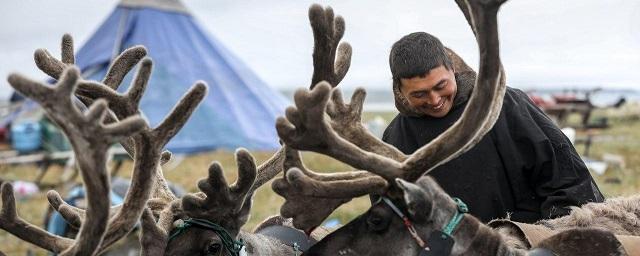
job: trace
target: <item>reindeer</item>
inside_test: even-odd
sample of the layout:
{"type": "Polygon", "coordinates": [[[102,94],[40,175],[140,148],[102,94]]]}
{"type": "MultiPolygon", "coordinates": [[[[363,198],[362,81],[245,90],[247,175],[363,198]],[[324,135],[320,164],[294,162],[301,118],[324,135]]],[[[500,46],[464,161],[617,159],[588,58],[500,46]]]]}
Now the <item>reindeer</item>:
{"type": "MultiPolygon", "coordinates": [[[[431,177],[425,176],[429,171],[469,150],[491,129],[499,115],[506,86],[499,54],[497,23],[497,11],[506,0],[456,0],[476,36],[480,52],[480,66],[474,91],[462,117],[449,129],[433,141],[408,156],[371,135],[360,122],[365,90],[356,90],[349,104],[344,104],[339,89],[331,89],[330,83],[321,82],[311,90],[298,90],[294,96],[296,107],[287,108],[286,116],[278,119],[276,125],[280,138],[289,146],[297,150],[307,150],[327,155],[362,171],[321,174],[305,168],[296,151],[291,151],[285,176],[274,181],[271,188],[287,200],[280,210],[283,217],[292,217],[296,227],[309,232],[319,225],[335,209],[352,198],[369,194],[379,198],[368,211],[326,237],[307,251],[306,255],[526,255],[531,248],[531,253],[566,255],[626,255],[633,245],[639,244],[637,238],[614,235],[640,235],[639,221],[640,207],[637,197],[609,200],[604,203],[591,203],[575,210],[568,216],[531,225],[502,220],[486,225],[466,212],[466,206],[445,193],[431,177]],[[532,240],[526,228],[532,228],[536,231],[545,231],[544,239],[532,240]]],[[[469,68],[453,53],[454,64],[469,68]]]]}
{"type": "MultiPolygon", "coordinates": [[[[161,166],[170,159],[171,153],[161,150],[186,122],[206,93],[208,87],[202,82],[197,82],[172,111],[156,128],[150,128],[140,116],[139,102],[146,88],[152,69],[152,60],[146,56],[146,48],[139,46],[129,48],[117,57],[102,82],[83,80],[74,66],[73,43],[71,36],[65,35],[62,40],[62,55],[60,61],[45,50],[36,50],[35,61],[40,69],[58,81],[53,89],[19,75],[11,75],[9,81],[15,89],[39,102],[51,118],[60,125],[72,144],[87,191],[88,206],[85,211],[65,203],[57,191],[50,191],[46,194],[50,204],[72,226],[81,230],[74,240],[53,235],[21,219],[17,214],[11,184],[2,186],[2,211],[0,217],[0,227],[22,239],[44,249],[63,255],[95,255],[103,252],[133,229],[137,221],[141,220],[141,255],[238,255],[242,249],[249,255],[299,255],[302,249],[270,235],[274,226],[291,227],[291,221],[280,217],[273,217],[266,220],[252,233],[239,230],[248,220],[254,191],[270,180],[292,161],[290,150],[285,145],[259,167],[249,152],[243,149],[237,150],[238,180],[232,185],[227,184],[219,163],[215,162],[209,166],[208,177],[197,182],[200,192],[177,198],[168,188],[161,166]],[[123,204],[109,208],[108,199],[109,183],[106,151],[113,142],[120,142],[134,160],[133,179],[123,204]],[[127,73],[139,62],[140,66],[127,92],[121,94],[116,91],[127,73]],[[81,106],[74,106],[73,95],[90,108],[82,113],[81,106]]],[[[351,47],[347,42],[339,43],[344,33],[344,21],[340,16],[334,17],[333,10],[314,5],[308,10],[315,41],[313,59],[314,63],[313,84],[321,80],[328,80],[337,85],[344,77],[350,65],[351,47]]],[[[312,235],[317,241],[327,232],[320,230],[312,235]]]]}

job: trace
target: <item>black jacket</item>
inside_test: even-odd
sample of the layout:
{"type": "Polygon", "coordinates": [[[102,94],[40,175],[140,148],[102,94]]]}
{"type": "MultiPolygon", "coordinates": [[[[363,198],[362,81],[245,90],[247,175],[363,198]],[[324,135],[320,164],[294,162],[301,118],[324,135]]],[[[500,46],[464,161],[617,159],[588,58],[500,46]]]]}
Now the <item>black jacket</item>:
{"type": "MultiPolygon", "coordinates": [[[[570,142],[555,124],[538,108],[531,102],[526,94],[517,89],[507,88],[500,116],[491,131],[473,148],[459,157],[438,167],[429,173],[450,196],[461,198],[469,207],[471,214],[486,222],[496,218],[503,218],[508,216],[515,221],[531,223],[544,218],[553,218],[568,214],[568,206],[579,206],[588,202],[600,202],[604,199],[585,165],[570,142]]],[[[441,118],[425,117],[415,117],[402,114],[397,115],[384,132],[383,141],[393,145],[406,154],[410,154],[429,142],[450,127],[461,115],[466,105],[466,98],[464,104],[455,104],[447,115],[441,118]]]]}

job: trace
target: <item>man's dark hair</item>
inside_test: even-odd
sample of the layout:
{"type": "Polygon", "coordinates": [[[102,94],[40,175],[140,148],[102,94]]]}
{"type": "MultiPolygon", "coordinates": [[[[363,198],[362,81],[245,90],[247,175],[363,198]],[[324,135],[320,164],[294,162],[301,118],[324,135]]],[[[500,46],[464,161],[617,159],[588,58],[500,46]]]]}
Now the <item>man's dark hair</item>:
{"type": "Polygon", "coordinates": [[[423,76],[429,71],[443,64],[447,70],[451,70],[452,63],[445,50],[445,48],[438,38],[425,32],[415,32],[403,37],[393,44],[389,57],[389,63],[392,75],[393,81],[399,88],[401,78],[410,78],[423,76]]]}

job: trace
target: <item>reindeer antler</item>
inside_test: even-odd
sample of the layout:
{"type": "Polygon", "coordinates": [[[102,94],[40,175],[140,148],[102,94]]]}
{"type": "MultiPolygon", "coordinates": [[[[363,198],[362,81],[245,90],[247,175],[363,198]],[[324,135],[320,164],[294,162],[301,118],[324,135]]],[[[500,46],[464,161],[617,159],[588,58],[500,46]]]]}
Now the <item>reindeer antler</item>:
{"type": "Polygon", "coordinates": [[[338,207],[355,197],[371,193],[383,194],[388,185],[386,181],[378,176],[363,171],[322,174],[311,171],[302,163],[299,152],[285,145],[286,158],[285,163],[286,177],[274,180],[272,187],[274,191],[287,199],[280,210],[282,217],[292,217],[294,225],[309,234],[338,207]]]}
{"type": "MultiPolygon", "coordinates": [[[[481,57],[481,64],[474,91],[462,116],[452,127],[428,144],[416,151],[413,155],[403,162],[397,162],[392,159],[365,151],[348,141],[340,137],[333,129],[323,115],[323,109],[327,106],[330,90],[328,85],[320,85],[309,92],[299,90],[296,94],[296,103],[297,109],[289,109],[287,119],[280,118],[277,122],[277,127],[279,134],[285,143],[297,149],[309,150],[328,155],[351,165],[356,168],[370,171],[379,175],[390,181],[399,177],[412,181],[441,164],[465,152],[478,142],[494,124],[502,104],[505,87],[498,53],[497,22],[494,15],[485,15],[481,13],[472,13],[472,17],[477,18],[469,23],[474,25],[479,45],[483,51],[481,57]],[[477,22],[484,22],[478,26],[477,22]]],[[[470,10],[480,10],[469,5],[470,10]]],[[[499,4],[493,9],[497,11],[499,4]]]]}
{"type": "Polygon", "coordinates": [[[456,0],[475,34],[480,52],[480,64],[475,86],[466,108],[459,120],[445,132],[429,143],[416,151],[411,157],[404,162],[405,180],[413,181],[442,164],[457,157],[475,146],[493,126],[498,118],[506,89],[506,80],[500,59],[497,20],[497,11],[505,1],[491,1],[487,3],[480,3],[483,1],[470,1],[456,0]],[[487,5],[481,9],[478,5],[487,5]]]}
{"type": "Polygon", "coordinates": [[[312,88],[319,82],[325,80],[335,87],[339,84],[346,74],[350,66],[352,50],[350,45],[346,42],[339,43],[344,34],[345,28],[344,19],[340,16],[334,17],[333,10],[328,6],[325,10],[319,4],[314,4],[309,9],[309,19],[312,27],[314,38],[313,64],[314,68],[310,87],[312,88]]]}
{"type": "MultiPolygon", "coordinates": [[[[132,135],[145,128],[146,124],[139,116],[133,116],[119,122],[110,124],[103,124],[107,109],[107,102],[103,100],[95,101],[83,115],[72,103],[72,94],[78,84],[79,72],[75,67],[68,67],[63,70],[56,87],[52,88],[40,83],[15,74],[10,75],[8,80],[13,87],[24,95],[35,100],[46,110],[49,117],[60,126],[69,139],[73,147],[79,168],[86,185],[88,205],[87,210],[87,217],[79,232],[75,242],[71,243],[47,233],[34,226],[28,224],[21,226],[9,225],[8,222],[21,222],[15,213],[3,215],[2,228],[26,241],[30,242],[49,250],[56,252],[64,250],[63,255],[92,255],[97,252],[106,231],[109,214],[109,181],[106,167],[107,151],[111,143],[132,135]]],[[[3,189],[3,201],[6,205],[11,204],[13,196],[10,190],[11,186],[3,189]]],[[[15,207],[8,207],[5,212],[10,212],[15,207]]]]}
{"type": "MultiPolygon", "coordinates": [[[[352,128],[357,127],[359,111],[357,107],[350,112],[340,111],[340,92],[334,89],[332,94],[330,85],[321,83],[311,90],[298,90],[295,95],[296,108],[288,107],[286,118],[278,118],[276,126],[280,137],[288,145],[296,149],[308,150],[327,155],[346,163],[357,169],[367,170],[383,177],[393,185],[396,178],[402,178],[411,182],[439,165],[448,161],[469,150],[491,129],[500,111],[503,97],[506,87],[498,53],[497,24],[495,15],[487,15],[478,7],[463,1],[457,1],[460,5],[464,4],[467,8],[462,8],[466,15],[477,37],[480,49],[482,49],[480,70],[474,91],[462,116],[452,127],[428,144],[418,150],[408,158],[389,145],[372,139],[363,128],[352,128]],[[335,124],[324,115],[326,111],[333,120],[340,120],[349,125],[345,128],[335,124]]],[[[287,174],[288,182],[286,188],[298,187],[295,192],[310,191],[316,195],[323,194],[330,197],[334,190],[349,196],[337,183],[320,179],[301,171],[296,170],[287,174]]],[[[299,215],[293,215],[300,220],[294,220],[298,227],[305,229],[318,224],[322,217],[315,213],[306,214],[300,210],[293,210],[299,215]]],[[[374,191],[375,183],[371,182],[369,188],[363,186],[353,190],[352,195],[366,194],[367,190],[374,191]]],[[[351,104],[359,105],[364,95],[364,91],[356,91],[351,104]]],[[[462,61],[456,61],[466,71],[471,69],[462,61]]],[[[274,187],[275,191],[282,190],[289,194],[294,194],[280,187],[274,187]]],[[[498,4],[489,9],[497,12],[498,4]]],[[[448,54],[459,58],[455,53],[449,51],[448,54]]],[[[289,205],[286,210],[296,208],[289,205]]],[[[288,195],[288,200],[294,196],[288,195]]]]}
{"type": "Polygon", "coordinates": [[[209,174],[207,179],[203,179],[198,182],[198,187],[202,192],[202,194],[186,195],[182,198],[182,207],[186,214],[191,217],[212,220],[219,220],[227,218],[230,215],[238,214],[240,210],[244,207],[247,195],[255,180],[256,176],[256,166],[253,158],[245,149],[240,149],[236,151],[236,159],[238,166],[238,178],[236,182],[229,187],[223,175],[222,167],[218,162],[214,162],[209,168],[209,174]]]}
{"type": "Polygon", "coordinates": [[[238,167],[238,178],[235,184],[228,185],[223,175],[222,167],[217,161],[210,165],[207,178],[199,181],[198,186],[201,192],[186,195],[169,203],[153,199],[149,201],[150,210],[142,216],[143,226],[143,235],[141,239],[143,250],[143,255],[156,255],[164,253],[169,243],[169,234],[174,227],[173,222],[176,218],[180,219],[193,218],[202,219],[219,224],[233,236],[237,235],[240,229],[248,220],[252,197],[255,190],[281,172],[285,158],[283,147],[257,168],[254,159],[249,152],[244,149],[236,150],[236,159],[238,167]],[[153,217],[152,212],[157,212],[158,218],[157,223],[153,217]]]}
{"type": "MultiPolygon", "coordinates": [[[[152,194],[157,198],[161,198],[165,203],[176,199],[164,179],[160,165],[162,161],[166,162],[170,156],[169,152],[161,150],[186,122],[206,93],[206,85],[202,82],[198,82],[190,89],[166,118],[154,129],[146,128],[136,135],[120,141],[123,146],[134,159],[134,169],[132,175],[132,184],[125,197],[123,205],[112,208],[108,231],[101,246],[103,250],[130,232],[141,215],[147,201],[152,194]]],[[[113,113],[108,113],[107,122],[114,122],[140,113],[139,103],[151,75],[152,61],[146,57],[146,49],[140,46],[136,46],[126,50],[115,59],[102,82],[79,80],[79,88],[76,92],[85,105],[102,98],[106,99],[110,102],[109,106],[113,113]],[[141,64],[128,90],[123,95],[116,92],[127,73],[141,60],[141,64]]],[[[53,57],[45,50],[37,50],[34,57],[39,68],[46,73],[55,78],[59,77],[60,68],[74,63],[72,37],[65,35],[62,40],[62,59],[58,60],[53,57]]],[[[51,204],[70,224],[80,226],[84,221],[85,216],[84,211],[76,208],[65,203],[56,192],[49,192],[48,197],[51,204]]]]}
{"type": "MultiPolygon", "coordinates": [[[[359,187],[370,192],[378,191],[380,194],[386,187],[388,183],[379,177],[366,172],[348,172],[328,174],[315,173],[309,170],[303,165],[298,152],[288,146],[284,146],[287,157],[284,162],[286,172],[285,177],[275,180],[272,187],[275,192],[286,198],[286,202],[281,208],[282,217],[293,217],[295,226],[304,230],[309,233],[339,206],[351,200],[352,197],[363,194],[344,189],[345,193],[330,195],[323,193],[326,184],[314,183],[314,180],[329,182],[334,189],[346,183],[353,187],[359,187]],[[298,184],[306,181],[310,182],[302,186],[298,184]],[[313,179],[304,179],[308,176],[313,179]],[[319,185],[315,188],[312,184],[319,185]],[[375,184],[371,189],[370,184],[375,184]]],[[[321,81],[325,81],[336,87],[348,70],[351,54],[351,47],[346,43],[341,43],[337,60],[335,56],[338,43],[344,32],[344,20],[339,16],[335,19],[333,11],[329,6],[325,9],[318,5],[312,5],[309,10],[309,19],[314,32],[314,74],[310,88],[314,88],[321,81]],[[341,75],[336,76],[335,67],[342,67],[341,75]]],[[[362,135],[361,131],[366,131],[361,122],[361,112],[364,99],[364,91],[359,91],[354,96],[350,104],[345,104],[338,92],[332,100],[329,108],[316,109],[320,115],[328,114],[330,125],[345,137],[357,144],[369,145],[373,148],[382,149],[379,145],[370,142],[373,135],[369,134],[362,135]]],[[[293,108],[288,108],[286,112],[287,118],[294,120],[305,119],[306,115],[301,115],[293,108]]],[[[296,92],[295,101],[303,101],[308,99],[296,92]]],[[[391,154],[402,154],[398,152],[386,151],[391,154]]]]}
{"type": "MultiPolygon", "coordinates": [[[[78,96],[82,102],[88,105],[95,99],[113,95],[113,90],[116,90],[125,76],[147,53],[145,48],[141,46],[135,46],[126,50],[117,57],[113,62],[104,79],[106,83],[102,85],[93,81],[86,81],[81,79],[77,90],[78,96]],[[88,97],[84,94],[89,94],[93,97],[88,97]]],[[[39,49],[34,52],[34,59],[38,68],[53,78],[58,79],[63,68],[73,64],[75,60],[73,49],[73,40],[70,35],[66,34],[62,37],[61,48],[61,59],[59,60],[54,57],[45,49],[39,49]]],[[[136,75],[136,80],[143,83],[136,83],[138,89],[133,90],[133,85],[130,90],[141,92],[136,95],[141,95],[146,87],[146,80],[137,78],[144,78],[148,79],[151,66],[151,62],[141,65],[140,75],[136,75]],[[142,72],[143,70],[148,72],[142,72]]],[[[133,113],[137,113],[137,100],[135,107],[130,104],[121,104],[128,102],[121,97],[112,97],[113,102],[109,104],[118,108],[127,108],[128,112],[133,113]]],[[[120,142],[127,151],[132,157],[134,150],[132,141],[127,139],[120,142]]],[[[116,121],[119,119],[110,112],[106,118],[107,123],[116,121]]],[[[129,115],[119,117],[123,118],[129,115]]]]}

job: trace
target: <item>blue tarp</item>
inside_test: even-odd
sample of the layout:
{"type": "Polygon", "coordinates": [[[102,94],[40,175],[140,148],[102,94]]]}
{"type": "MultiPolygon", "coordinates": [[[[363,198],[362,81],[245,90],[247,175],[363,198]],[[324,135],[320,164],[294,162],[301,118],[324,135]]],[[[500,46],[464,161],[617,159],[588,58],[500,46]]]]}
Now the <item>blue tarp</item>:
{"type": "MultiPolygon", "coordinates": [[[[213,37],[209,36],[200,27],[192,16],[187,13],[167,11],[151,8],[133,8],[119,5],[76,54],[76,62],[86,79],[102,80],[112,59],[123,50],[135,45],[144,45],[154,63],[152,76],[145,94],[141,102],[141,108],[145,116],[153,126],[157,125],[196,81],[203,80],[209,85],[209,91],[207,96],[180,132],[172,139],[166,148],[177,153],[191,153],[221,148],[232,149],[239,147],[255,150],[271,150],[279,147],[275,126],[276,117],[283,114],[289,103],[280,93],[266,84],[259,78],[239,59],[213,37]]],[[[126,91],[133,74],[129,74],[121,86],[120,91],[126,91]]]]}

